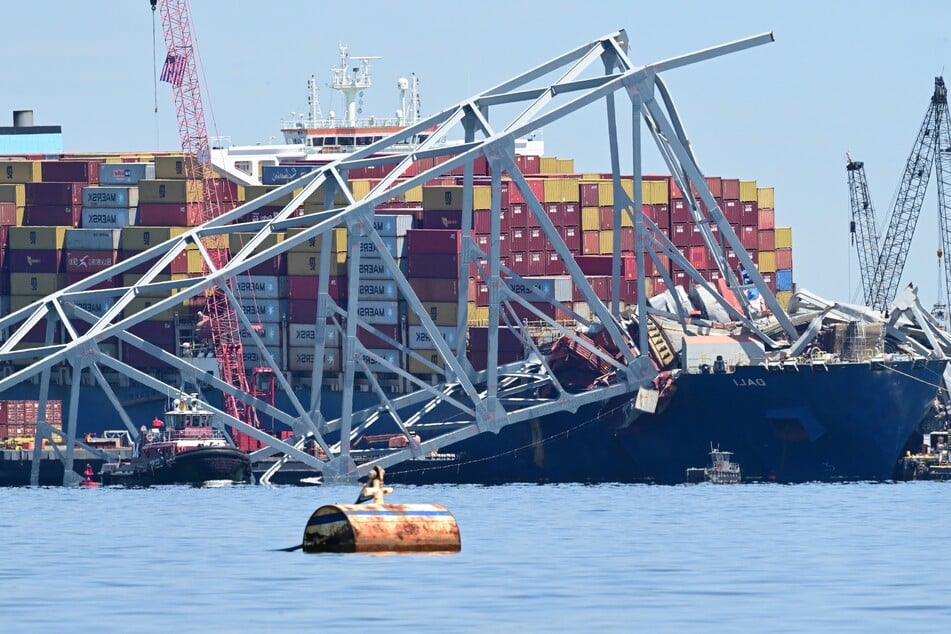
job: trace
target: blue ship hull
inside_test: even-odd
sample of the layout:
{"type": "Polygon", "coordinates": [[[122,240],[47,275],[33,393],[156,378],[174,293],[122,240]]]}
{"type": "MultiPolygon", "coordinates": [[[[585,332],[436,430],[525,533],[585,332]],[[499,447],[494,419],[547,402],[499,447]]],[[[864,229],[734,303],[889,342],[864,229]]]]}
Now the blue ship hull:
{"type": "MultiPolygon", "coordinates": [[[[733,452],[745,479],[787,482],[891,479],[897,462],[935,398],[945,361],[918,361],[830,365],[826,368],[773,371],[761,366],[739,367],[731,374],[684,374],[675,381],[676,391],[654,414],[642,414],[628,424],[624,412],[626,400],[584,407],[575,414],[564,413],[504,428],[499,434],[483,434],[443,449],[456,457],[446,461],[409,461],[388,469],[388,480],[401,483],[614,482],[650,482],[673,484],[685,482],[686,468],[706,465],[711,443],[733,452]]],[[[101,389],[84,387],[81,396],[78,435],[123,427],[101,389]]],[[[133,421],[149,421],[168,407],[164,399],[137,401],[143,391],[116,390],[133,421]]],[[[4,393],[3,398],[36,398],[36,386],[18,386],[4,393]]],[[[327,390],[321,397],[329,415],[339,409],[340,393],[327,390]]],[[[52,386],[50,398],[62,399],[67,410],[68,387],[52,386]]],[[[290,411],[287,395],[278,393],[277,406],[290,411]]],[[[296,396],[308,404],[309,390],[299,390],[296,396]]],[[[365,407],[373,403],[367,393],[365,407]]]]}

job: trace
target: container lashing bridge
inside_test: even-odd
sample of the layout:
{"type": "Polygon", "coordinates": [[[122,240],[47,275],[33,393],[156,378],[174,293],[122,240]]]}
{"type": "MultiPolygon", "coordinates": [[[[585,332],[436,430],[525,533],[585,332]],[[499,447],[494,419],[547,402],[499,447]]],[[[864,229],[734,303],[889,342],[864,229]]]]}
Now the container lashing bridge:
{"type": "MultiPolygon", "coordinates": [[[[41,418],[53,368],[65,364],[71,368],[71,390],[62,434],[67,449],[60,456],[71,474],[82,373],[100,385],[132,434],[141,421],[131,421],[102,371],[108,369],[172,399],[180,387],[104,354],[98,344],[114,338],[154,356],[178,371],[181,380],[215,390],[293,429],[293,436],[281,441],[225,411],[216,410],[216,425],[243,432],[267,445],[253,457],[297,460],[321,471],[325,481],[354,481],[372,468],[425,458],[464,439],[592,403],[652,390],[657,369],[649,354],[648,328],[639,328],[634,342],[620,319],[620,231],[614,231],[613,296],[608,304],[600,301],[516,164],[515,140],[597,102],[605,103],[614,195],[614,227],[626,213],[634,225],[638,281],[636,315],[647,315],[645,273],[649,259],[673,289],[664,255],[709,293],[729,315],[774,348],[797,340],[797,331],[768,288],[718,206],[688,146],[686,133],[660,73],[773,41],[768,33],[642,66],[630,62],[626,31],[619,31],[584,44],[383,139],[133,257],[0,319],[0,328],[11,328],[10,337],[0,345],[0,361],[29,359],[29,364],[0,380],[0,390],[30,379],[38,384],[41,418]],[[374,207],[459,167],[463,169],[462,235],[456,339],[453,346],[441,334],[373,225],[374,207]],[[310,402],[301,402],[233,294],[228,280],[312,238],[320,242],[316,280],[319,291],[310,402]],[[292,406],[286,412],[129,332],[130,326],[212,290],[221,294],[266,361],[292,406]],[[515,292],[509,284],[532,285],[501,263],[499,246],[502,173],[506,172],[594,315],[591,320],[539,292],[534,297],[515,292]],[[643,129],[658,147],[726,283],[731,302],[703,277],[642,211],[641,152],[643,129]],[[359,316],[360,243],[371,241],[406,303],[434,344],[439,364],[390,338],[359,316]],[[565,390],[517,316],[515,307],[535,316],[608,369],[611,380],[580,393],[565,390]],[[476,372],[465,356],[469,266],[474,265],[489,291],[488,366],[476,372]],[[483,252],[471,237],[475,160],[485,157],[491,169],[491,243],[483,252]],[[332,416],[321,398],[326,329],[338,329],[342,344],[342,402],[332,416]],[[347,280],[349,301],[337,303],[328,296],[333,230],[348,228],[347,280]],[[619,92],[631,101],[633,197],[622,188],[616,97],[619,92]],[[431,370],[438,380],[429,382],[365,348],[358,335],[362,332],[378,336],[431,370]],[[582,327],[598,322],[620,353],[615,358],[574,330],[547,316],[536,304],[546,302],[573,316],[582,327]],[[407,436],[408,444],[361,455],[351,445],[384,419],[407,436]],[[197,249],[207,264],[206,272],[186,280],[156,281],[156,276],[186,248],[197,249]],[[394,169],[358,201],[347,184],[349,169],[389,165],[394,169]],[[777,320],[780,340],[774,341],[754,323],[745,290],[754,285],[777,320]],[[223,263],[205,246],[211,238],[240,231],[256,234],[223,263]],[[523,361],[499,365],[499,332],[508,328],[529,352],[523,361]],[[144,264],[150,267],[137,283],[125,288],[92,290],[99,282],[144,264]],[[293,198],[273,219],[241,223],[240,218],[289,194],[293,198]],[[380,405],[364,409],[355,404],[355,379],[362,373],[380,405]],[[435,129],[413,153],[381,155],[392,146],[430,129],[435,129]],[[26,332],[46,320],[46,344],[38,348],[17,349],[26,332]],[[385,391],[379,373],[398,375],[414,389],[399,396],[385,391]],[[149,291],[176,291],[141,310],[130,311],[130,300],[149,291]],[[114,306],[99,316],[76,305],[83,299],[114,298],[114,306]],[[726,251],[731,248],[750,280],[743,285],[727,263],[726,251]],[[323,200],[324,211],[301,216],[296,212],[304,202],[323,200]],[[438,431],[426,426],[426,413],[438,408],[441,413],[438,431]],[[55,323],[62,323],[70,341],[56,345],[53,336],[55,323]],[[275,245],[267,242],[272,234],[298,228],[275,245]],[[462,144],[441,143],[461,128],[462,144]],[[419,161],[437,159],[435,167],[424,168],[419,161]],[[302,450],[312,440],[318,451],[302,450]]],[[[60,432],[39,421],[36,440],[60,432]]],[[[678,302],[681,319],[689,318],[678,302]]]]}

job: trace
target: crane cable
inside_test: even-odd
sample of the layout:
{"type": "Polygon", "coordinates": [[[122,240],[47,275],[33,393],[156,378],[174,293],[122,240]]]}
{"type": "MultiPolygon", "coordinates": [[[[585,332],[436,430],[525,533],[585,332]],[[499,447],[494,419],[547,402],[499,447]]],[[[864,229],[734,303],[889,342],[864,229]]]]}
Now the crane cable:
{"type": "Polygon", "coordinates": [[[156,147],[159,147],[159,127],[158,114],[157,91],[158,76],[157,65],[157,50],[156,27],[157,0],[150,0],[150,4],[152,13],[152,46],[153,76],[153,100],[154,108],[153,112],[154,116],[153,119],[156,147]]]}

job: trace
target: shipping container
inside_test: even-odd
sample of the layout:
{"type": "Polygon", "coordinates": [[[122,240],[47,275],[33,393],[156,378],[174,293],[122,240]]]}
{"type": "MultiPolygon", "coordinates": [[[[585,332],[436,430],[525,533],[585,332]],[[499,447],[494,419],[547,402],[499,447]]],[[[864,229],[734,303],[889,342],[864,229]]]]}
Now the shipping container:
{"type": "Polygon", "coordinates": [[[175,332],[175,322],[166,320],[153,320],[152,319],[142,321],[128,328],[130,333],[147,341],[157,346],[169,349],[174,345],[176,339],[175,332]]]}
{"type": "MultiPolygon", "coordinates": [[[[275,323],[268,323],[254,324],[252,319],[252,323],[255,327],[255,332],[266,346],[275,346],[280,345],[281,341],[280,332],[280,325],[275,323]]],[[[249,330],[240,325],[239,326],[240,337],[243,344],[248,345],[254,345],[254,340],[249,330]]]]}
{"type": "Polygon", "coordinates": [[[462,225],[462,212],[453,210],[430,210],[422,212],[422,220],[418,228],[425,229],[461,229],[462,225]]]}
{"type": "Polygon", "coordinates": [[[513,293],[531,302],[542,301],[547,299],[562,302],[572,302],[572,288],[573,284],[571,278],[567,276],[552,276],[550,277],[525,277],[523,281],[505,280],[508,287],[513,293]]]}
{"type": "Polygon", "coordinates": [[[100,185],[136,185],[142,180],[155,180],[155,167],[154,163],[141,163],[104,163],[99,165],[98,172],[98,180],[100,185]]]}
{"type": "MultiPolygon", "coordinates": [[[[410,349],[419,350],[435,350],[436,346],[424,327],[420,325],[409,326],[408,333],[408,340],[407,344],[410,349]]],[[[437,331],[451,349],[455,350],[457,339],[457,329],[453,326],[436,326],[437,331]]]]}
{"type": "Polygon", "coordinates": [[[51,295],[65,286],[65,276],[60,273],[48,273],[36,272],[32,273],[26,272],[22,273],[14,271],[10,273],[10,282],[11,290],[17,295],[44,296],[51,295]]]}
{"type": "MultiPolygon", "coordinates": [[[[507,257],[511,254],[512,250],[510,245],[511,241],[509,235],[505,233],[499,233],[499,255],[503,258],[507,257]]],[[[488,256],[491,254],[491,235],[476,235],[475,240],[476,246],[488,256]]],[[[526,229],[512,231],[529,231],[526,229]]]]}
{"type": "Polygon", "coordinates": [[[174,155],[164,156],[157,156],[154,161],[155,165],[155,178],[160,179],[173,179],[178,180],[187,178],[190,174],[192,178],[198,178],[201,173],[199,164],[191,157],[189,157],[187,166],[185,157],[182,154],[174,155]]]}
{"type": "Polygon", "coordinates": [[[237,297],[247,299],[279,299],[288,296],[288,285],[286,277],[274,276],[251,276],[242,274],[235,277],[233,284],[233,289],[237,297]]]}
{"type": "Polygon", "coordinates": [[[399,289],[396,282],[391,280],[360,280],[358,287],[358,298],[361,302],[365,300],[381,300],[383,301],[399,299],[400,295],[399,289]]]}
{"type": "Polygon", "coordinates": [[[98,229],[75,228],[66,230],[63,245],[66,250],[104,251],[114,251],[119,248],[120,234],[119,229],[98,229]]]}
{"type": "Polygon", "coordinates": [[[284,185],[301,177],[314,170],[317,166],[313,165],[266,165],[261,167],[261,180],[263,185],[284,185]]]}
{"type": "Polygon", "coordinates": [[[427,278],[411,277],[409,280],[410,284],[419,300],[425,302],[453,302],[457,300],[459,291],[459,285],[457,277],[449,278],[427,278]]]}
{"type": "MultiPolygon", "coordinates": [[[[288,275],[304,276],[313,275],[320,273],[320,254],[305,252],[296,252],[292,250],[286,253],[288,275]]],[[[347,276],[347,264],[345,260],[345,253],[341,254],[331,254],[330,259],[331,261],[329,275],[334,276],[347,276]]],[[[369,264],[361,261],[360,265],[361,271],[366,263],[367,268],[372,268],[377,261],[382,268],[382,261],[370,259],[369,264]]]]}
{"type": "Polygon", "coordinates": [[[98,162],[54,160],[41,162],[41,180],[45,182],[75,182],[90,183],[98,180],[98,162]]]}
{"type": "MultiPolygon", "coordinates": [[[[393,349],[367,348],[366,352],[360,355],[363,361],[371,372],[389,372],[393,371],[387,366],[400,367],[400,354],[397,350],[393,349]],[[374,357],[378,357],[385,360],[388,365],[380,362],[374,357]]],[[[355,371],[363,373],[363,366],[359,363],[355,363],[355,371]]]]}
{"type": "Polygon", "coordinates": [[[461,232],[457,230],[413,229],[406,232],[406,249],[408,254],[459,254],[461,250],[461,232]]]}
{"type": "Polygon", "coordinates": [[[776,268],[775,253],[772,251],[759,251],[757,260],[758,268],[761,273],[776,273],[776,268]]]}
{"type": "MultiPolygon", "coordinates": [[[[300,299],[315,300],[319,298],[318,287],[319,278],[315,275],[288,275],[287,280],[287,296],[293,300],[300,299]]],[[[328,295],[337,302],[345,298],[348,292],[347,277],[330,276],[328,280],[328,295]]]]}
{"type": "Polygon", "coordinates": [[[87,208],[126,208],[138,206],[138,187],[100,186],[84,187],[82,191],[81,204],[87,208]]]}
{"type": "MultiPolygon", "coordinates": [[[[270,365],[262,352],[255,346],[242,346],[245,369],[250,370],[255,367],[268,366],[270,365]]],[[[280,346],[264,346],[274,360],[278,367],[283,367],[282,350],[280,346]]]]}
{"type": "Polygon", "coordinates": [[[143,226],[122,228],[120,236],[120,248],[126,251],[143,251],[181,235],[187,230],[181,227],[143,226]]]}
{"type": "Polygon", "coordinates": [[[789,291],[793,290],[793,272],[789,269],[776,269],[776,291],[789,291]]]}
{"type": "Polygon", "coordinates": [[[81,224],[82,205],[65,206],[55,205],[29,205],[24,208],[22,224],[26,226],[38,227],[53,226],[77,227],[81,224]]]}
{"type": "Polygon", "coordinates": [[[125,227],[136,225],[138,220],[138,208],[105,209],[107,208],[88,209],[84,208],[81,213],[80,227],[84,228],[105,229],[121,229],[125,227]]]}
{"type": "Polygon", "coordinates": [[[66,249],[64,252],[64,267],[66,272],[71,273],[85,273],[89,274],[101,271],[115,264],[117,260],[117,252],[113,250],[94,250],[66,249]]]}
{"type": "Polygon", "coordinates": [[[254,299],[247,297],[239,297],[238,305],[244,312],[252,323],[258,322],[265,323],[278,323],[283,319],[288,318],[288,300],[280,299],[254,299]]]}
{"type": "Polygon", "coordinates": [[[358,303],[357,308],[357,315],[367,323],[372,324],[378,324],[393,325],[399,323],[400,313],[400,302],[396,301],[363,301],[358,303]]]}
{"type": "MultiPolygon", "coordinates": [[[[312,350],[316,344],[317,338],[317,330],[315,324],[312,322],[308,324],[294,323],[290,323],[288,327],[288,345],[293,347],[310,346],[312,350]]],[[[341,344],[342,336],[338,329],[328,324],[324,331],[324,343],[325,347],[334,348],[339,348],[341,344]]]]}
{"type": "Polygon", "coordinates": [[[777,269],[792,269],[793,267],[792,249],[784,248],[783,249],[777,248],[775,252],[776,254],[776,263],[777,269]]]}
{"type": "MultiPolygon", "coordinates": [[[[347,231],[345,227],[338,227],[329,231],[329,236],[331,244],[331,251],[334,253],[342,253],[344,257],[338,261],[345,261],[345,257],[348,248],[347,237],[347,231]]],[[[296,244],[290,249],[295,252],[308,253],[320,253],[322,236],[313,236],[296,244]]],[[[289,229],[286,233],[286,240],[293,241],[301,233],[308,229],[303,228],[289,229]]],[[[248,240],[256,234],[247,234],[248,240]]]]}
{"type": "Polygon", "coordinates": [[[60,182],[38,182],[24,184],[26,205],[51,206],[65,206],[82,205],[84,183],[60,182]]]}
{"type": "Polygon", "coordinates": [[[201,181],[164,179],[166,180],[142,180],[139,184],[139,200],[143,203],[201,203],[203,198],[203,186],[201,181]]]}
{"type": "Polygon", "coordinates": [[[411,277],[452,278],[458,278],[460,256],[455,253],[442,253],[414,252],[411,248],[407,260],[407,274],[411,277]]]}
{"type": "Polygon", "coordinates": [[[0,183],[13,183],[22,184],[42,181],[42,176],[41,165],[39,161],[13,160],[0,161],[0,183]]]}
{"type": "MultiPolygon", "coordinates": [[[[313,369],[314,353],[314,347],[293,347],[288,349],[288,369],[295,372],[311,372],[313,369]]],[[[335,348],[330,348],[324,350],[324,361],[322,366],[323,372],[341,372],[341,365],[340,350],[335,348]]]]}
{"type": "Polygon", "coordinates": [[[792,249],[792,227],[775,227],[775,240],[777,249],[792,249]]]}
{"type": "Polygon", "coordinates": [[[25,206],[25,184],[4,184],[0,179],[0,202],[5,203],[10,203],[17,207],[21,207],[25,206]]]}
{"type": "MultiPolygon", "coordinates": [[[[380,237],[386,249],[393,258],[402,258],[405,254],[406,242],[404,237],[380,237]]],[[[373,259],[380,258],[380,254],[374,241],[370,237],[359,238],[358,247],[361,258],[373,259]]]]}
{"type": "MultiPolygon", "coordinates": [[[[422,302],[423,308],[432,320],[435,325],[440,325],[451,326],[456,325],[458,311],[456,302],[422,302]]],[[[420,318],[412,309],[408,309],[408,321],[410,325],[420,325],[420,318]]]]}
{"type": "Polygon", "coordinates": [[[759,208],[758,213],[758,228],[761,230],[772,230],[775,226],[775,214],[773,209],[767,208],[759,208]]]}
{"type": "Polygon", "coordinates": [[[757,184],[755,180],[739,180],[739,200],[742,202],[757,202],[757,184]]]}
{"type": "Polygon", "coordinates": [[[757,197],[756,199],[759,207],[773,209],[774,207],[774,187],[761,187],[757,189],[757,197]]]}
{"type": "Polygon", "coordinates": [[[21,249],[11,248],[7,255],[7,268],[13,273],[33,274],[40,273],[48,273],[55,274],[63,271],[63,251],[48,249],[21,249]]]}

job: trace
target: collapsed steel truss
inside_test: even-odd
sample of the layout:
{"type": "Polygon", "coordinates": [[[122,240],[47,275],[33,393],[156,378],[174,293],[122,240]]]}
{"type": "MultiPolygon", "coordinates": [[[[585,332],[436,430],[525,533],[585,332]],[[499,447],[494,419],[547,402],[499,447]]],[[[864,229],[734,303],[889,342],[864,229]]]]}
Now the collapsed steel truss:
{"type": "MultiPolygon", "coordinates": [[[[727,264],[726,249],[731,248],[791,342],[797,338],[796,330],[765,284],[711,194],[689,148],[685,131],[659,73],[773,41],[768,33],[637,68],[629,59],[627,33],[620,31],[589,42],[244,205],[0,319],[0,328],[12,329],[0,348],[0,362],[32,358],[31,364],[0,380],[0,391],[38,376],[41,420],[44,415],[52,369],[61,363],[71,366],[71,392],[62,434],[39,420],[36,439],[64,436],[67,482],[72,470],[82,372],[88,372],[105,392],[133,436],[139,433],[103,374],[103,366],[170,398],[180,389],[104,353],[98,344],[113,337],[156,357],[179,371],[181,381],[215,389],[292,428],[294,436],[282,441],[217,409],[216,425],[241,431],[267,444],[254,458],[283,454],[320,470],[326,480],[354,480],[375,465],[387,466],[409,459],[423,459],[440,449],[480,433],[651,388],[656,369],[647,352],[647,328],[639,328],[640,341],[632,341],[620,323],[620,231],[614,233],[613,298],[608,305],[599,300],[516,164],[514,140],[600,100],[606,103],[614,195],[614,227],[620,227],[623,213],[633,221],[638,275],[638,315],[647,315],[644,268],[650,257],[672,289],[663,255],[669,258],[715,298],[730,317],[757,333],[770,348],[785,344],[757,330],[736,272],[727,264]],[[373,225],[374,207],[461,166],[463,170],[462,247],[455,346],[446,342],[373,225]],[[310,403],[301,403],[234,295],[229,280],[311,238],[319,240],[317,331],[310,403]],[[129,327],[214,288],[224,294],[294,408],[286,413],[206,373],[192,363],[128,332],[129,327]],[[501,172],[507,172],[578,289],[622,355],[613,358],[532,304],[546,301],[571,314],[567,307],[539,294],[527,297],[509,287],[511,281],[531,285],[500,263],[501,172]],[[641,120],[661,152],[720,271],[739,301],[739,309],[710,285],[642,211],[641,172],[641,120]],[[441,364],[436,364],[391,338],[359,316],[360,242],[372,242],[406,303],[435,345],[441,364]],[[513,310],[518,305],[610,366],[615,376],[609,384],[579,393],[569,393],[560,384],[513,310]],[[475,372],[465,356],[469,266],[475,264],[489,289],[488,368],[475,372]],[[491,169],[491,245],[488,253],[479,249],[471,235],[475,160],[485,157],[491,169]],[[334,327],[342,334],[342,407],[338,416],[325,416],[321,401],[326,330],[334,327]],[[356,462],[350,442],[387,416],[410,440],[408,447],[382,451],[356,462]],[[633,198],[622,188],[614,94],[624,89],[632,103],[633,198]],[[348,303],[341,307],[329,297],[332,230],[344,226],[348,229],[348,303]],[[434,385],[366,349],[357,336],[361,330],[383,338],[442,378],[434,385]],[[197,248],[207,265],[207,273],[184,280],[154,281],[180,252],[197,248]],[[203,238],[240,231],[257,233],[220,268],[203,245],[203,238]],[[349,169],[395,164],[393,170],[359,201],[346,183],[349,169]],[[499,331],[505,327],[519,337],[528,353],[525,361],[499,366],[499,331]],[[89,290],[102,281],[148,263],[149,271],[134,285],[117,289],[89,290]],[[425,427],[425,414],[437,407],[452,409],[454,416],[419,443],[411,432],[425,427]],[[293,199],[273,219],[239,223],[242,217],[289,194],[293,199]],[[354,403],[356,373],[362,373],[381,405],[360,409],[354,403]],[[412,154],[380,155],[392,146],[429,130],[435,130],[412,154]],[[384,390],[379,373],[396,374],[416,389],[398,397],[384,390]],[[17,349],[26,333],[46,320],[46,344],[38,348],[17,349]],[[141,292],[174,291],[173,295],[132,313],[129,305],[141,292]],[[518,114],[500,126],[490,124],[490,112],[502,106],[523,106],[518,114]],[[100,316],[83,310],[77,302],[107,298],[115,303],[100,316]],[[323,201],[325,211],[299,216],[295,211],[308,200],[323,201]],[[294,228],[302,229],[273,246],[264,245],[269,236],[294,228]],[[62,322],[70,342],[53,344],[55,323],[62,322]],[[446,159],[430,169],[410,171],[421,159],[446,159]],[[464,139],[459,145],[444,142],[461,125],[464,139]],[[310,438],[320,447],[317,456],[300,448],[310,438]]],[[[41,442],[36,443],[33,465],[36,483],[41,442]]],[[[587,315],[574,315],[579,324],[590,325],[587,315]]]]}

